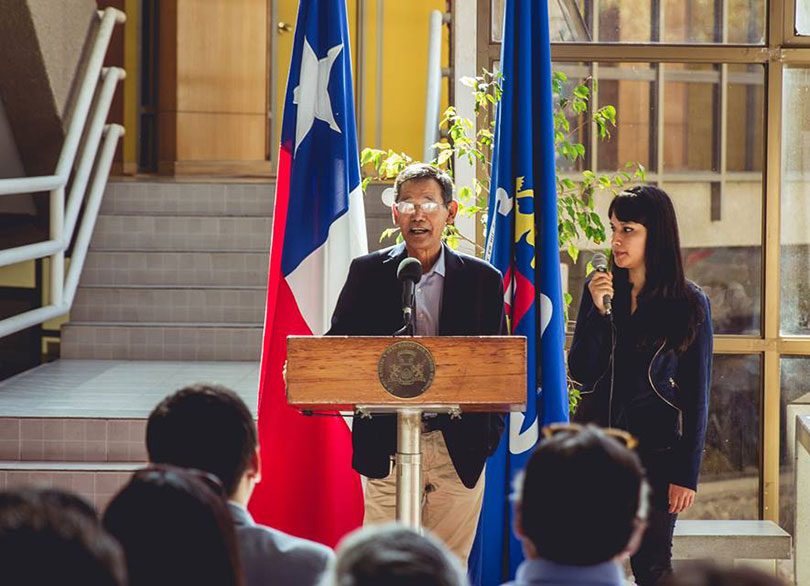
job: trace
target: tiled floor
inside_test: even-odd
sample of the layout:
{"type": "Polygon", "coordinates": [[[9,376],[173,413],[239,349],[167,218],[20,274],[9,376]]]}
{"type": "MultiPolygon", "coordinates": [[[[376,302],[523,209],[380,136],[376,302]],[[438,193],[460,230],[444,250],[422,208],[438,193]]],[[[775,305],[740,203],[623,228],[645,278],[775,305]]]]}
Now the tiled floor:
{"type": "Polygon", "coordinates": [[[259,364],[254,362],[200,362],[77,360],[63,359],[26,372],[0,383],[0,417],[75,417],[98,418],[145,418],[162,398],[181,387],[197,382],[210,382],[224,385],[232,389],[241,396],[256,416],[259,364]]]}

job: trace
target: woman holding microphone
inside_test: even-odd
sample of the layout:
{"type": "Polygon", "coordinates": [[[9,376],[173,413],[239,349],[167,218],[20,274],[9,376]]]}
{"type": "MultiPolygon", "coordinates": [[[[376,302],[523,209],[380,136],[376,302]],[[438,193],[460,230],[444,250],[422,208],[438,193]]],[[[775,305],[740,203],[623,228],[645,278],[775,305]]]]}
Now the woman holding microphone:
{"type": "Polygon", "coordinates": [[[574,417],[577,421],[624,429],[639,439],[638,451],[653,491],[648,527],[640,548],[630,561],[638,586],[652,586],[671,572],[671,546],[676,515],[690,507],[694,501],[705,438],[711,373],[713,336],[709,300],[702,290],[684,277],[676,215],[668,194],[653,186],[640,186],[617,195],[609,206],[612,256],[611,271],[599,266],[586,282],[568,360],[570,377],[581,390],[581,400],[574,417]]]}

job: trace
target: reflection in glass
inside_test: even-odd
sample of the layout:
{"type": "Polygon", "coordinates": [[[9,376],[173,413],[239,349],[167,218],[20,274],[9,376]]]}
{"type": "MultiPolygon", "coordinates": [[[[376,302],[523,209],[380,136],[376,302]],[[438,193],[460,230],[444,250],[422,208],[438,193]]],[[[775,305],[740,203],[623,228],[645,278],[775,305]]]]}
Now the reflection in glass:
{"type": "Polygon", "coordinates": [[[786,531],[793,533],[795,506],[795,492],[793,484],[794,464],[795,421],[796,415],[810,415],[810,359],[802,357],[786,357],[781,360],[781,370],[780,439],[780,524],[786,531]]]}
{"type": "Polygon", "coordinates": [[[728,90],[727,159],[727,170],[734,172],[761,172],[763,168],[764,96],[764,67],[760,65],[728,65],[728,75],[729,83],[728,90]]]}
{"type": "Polygon", "coordinates": [[[720,79],[716,66],[701,64],[666,64],[665,69],[664,102],[663,114],[664,120],[664,172],[697,171],[718,171],[718,149],[716,128],[717,94],[716,90],[720,79]]]}
{"type": "MultiPolygon", "coordinates": [[[[588,42],[592,40],[589,28],[584,18],[585,10],[585,2],[581,0],[549,0],[549,17],[550,37],[552,42],[588,42]]],[[[491,42],[501,42],[503,35],[503,17],[505,0],[491,0],[491,42]]]]}
{"type": "MultiPolygon", "coordinates": [[[[761,326],[761,246],[714,247],[683,249],[684,268],[687,278],[699,284],[711,301],[713,329],[716,334],[730,334],[759,335],[761,326]]],[[[681,221],[682,231],[689,232],[688,228],[684,230],[688,223],[681,221]]]]}
{"type": "MultiPolygon", "coordinates": [[[[552,42],[654,43],[660,42],[673,43],[746,44],[763,45],[765,37],[765,0],[599,0],[549,0],[550,33],[552,42]],[[598,28],[598,39],[592,33],[598,28]],[[722,9],[727,2],[727,10],[722,9]]],[[[500,42],[502,38],[502,23],[504,0],[491,0],[492,42],[500,42]]]]}
{"type": "Polygon", "coordinates": [[[803,36],[810,35],[810,4],[805,0],[795,0],[796,14],[796,34],[803,36]]]}
{"type": "Polygon", "coordinates": [[[722,30],[717,28],[716,15],[721,7],[721,3],[710,0],[665,0],[662,4],[663,19],[666,24],[662,32],[662,41],[668,43],[708,43],[721,42],[722,30]]]}
{"type": "Polygon", "coordinates": [[[727,11],[728,17],[726,42],[736,44],[755,44],[760,45],[765,43],[766,3],[760,0],[728,0],[728,6],[727,11]]]}
{"type": "Polygon", "coordinates": [[[759,356],[741,355],[716,355],[714,359],[706,442],[697,496],[693,507],[680,516],[684,518],[703,519],[757,519],[759,510],[760,399],[760,384],[762,368],[759,356]]]}
{"type": "Polygon", "coordinates": [[[810,201],[807,196],[810,191],[810,90],[810,69],[789,67],[784,70],[783,101],[782,155],[783,167],[782,171],[781,216],[781,332],[786,335],[810,336],[810,285],[806,277],[810,272],[810,201]]]}
{"type": "Polygon", "coordinates": [[[651,168],[651,145],[654,141],[652,118],[653,82],[655,78],[655,71],[651,64],[601,64],[598,71],[598,106],[614,105],[617,110],[617,127],[611,131],[611,136],[609,140],[599,142],[598,148],[597,166],[599,170],[612,171],[622,168],[628,162],[640,163],[647,168],[651,168]]]}
{"type": "MultiPolygon", "coordinates": [[[[585,155],[573,162],[566,158],[559,155],[557,157],[557,168],[559,172],[568,173],[582,171],[590,158],[590,144],[591,126],[588,122],[592,114],[592,109],[589,105],[588,111],[576,115],[569,107],[566,112],[566,116],[570,129],[567,137],[570,142],[582,144],[585,148],[585,155]]],[[[553,63],[551,69],[555,72],[565,73],[569,81],[564,85],[563,93],[570,98],[573,94],[574,87],[585,82],[591,75],[591,67],[576,63],[553,63]]],[[[558,96],[554,95],[554,101],[557,102],[558,96]]]]}

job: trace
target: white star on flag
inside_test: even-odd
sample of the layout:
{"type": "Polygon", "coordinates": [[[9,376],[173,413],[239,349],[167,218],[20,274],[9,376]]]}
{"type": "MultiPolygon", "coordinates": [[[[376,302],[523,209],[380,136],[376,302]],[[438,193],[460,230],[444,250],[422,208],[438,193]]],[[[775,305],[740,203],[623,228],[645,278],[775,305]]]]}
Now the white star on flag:
{"type": "Polygon", "coordinates": [[[294,89],[293,101],[297,106],[295,151],[311,129],[315,118],[327,122],[333,131],[342,132],[335,120],[328,91],[328,85],[332,67],[342,48],[342,43],[329,49],[325,58],[319,59],[305,38],[302,56],[298,87],[294,89]]]}

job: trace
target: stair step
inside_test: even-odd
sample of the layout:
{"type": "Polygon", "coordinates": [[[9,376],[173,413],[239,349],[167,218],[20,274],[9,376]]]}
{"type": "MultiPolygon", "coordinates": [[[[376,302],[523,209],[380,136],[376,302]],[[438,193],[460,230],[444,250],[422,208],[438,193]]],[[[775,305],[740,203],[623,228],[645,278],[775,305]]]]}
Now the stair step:
{"type": "Polygon", "coordinates": [[[70,313],[71,322],[161,322],[184,323],[204,321],[210,323],[231,323],[261,325],[265,311],[266,294],[262,288],[237,289],[217,288],[153,288],[131,287],[126,288],[80,287],[70,313]]]}
{"type": "Polygon", "coordinates": [[[4,461],[0,460],[0,470],[39,471],[97,471],[120,472],[132,472],[148,464],[145,459],[137,462],[95,462],[91,461],[81,462],[41,461],[28,461],[24,462],[12,461],[4,461]]]}
{"type": "Polygon", "coordinates": [[[0,468],[4,468],[2,462],[31,463],[54,462],[61,463],[70,462],[82,467],[88,462],[145,462],[147,458],[144,440],[146,420],[142,418],[111,419],[62,415],[58,417],[0,417],[0,468]]]}
{"type": "Polygon", "coordinates": [[[268,251],[273,223],[270,217],[230,217],[127,215],[100,215],[97,220],[91,244],[91,250],[125,251],[130,250],[180,251],[268,251]]]}
{"type": "Polygon", "coordinates": [[[54,467],[46,464],[22,467],[18,465],[6,467],[4,462],[0,462],[0,490],[35,486],[62,489],[79,495],[94,505],[98,511],[103,511],[109,502],[128,481],[133,471],[143,465],[110,466],[100,463],[95,466],[86,465],[77,469],[65,464],[54,467]]]}
{"type": "Polygon", "coordinates": [[[126,285],[141,286],[161,285],[166,286],[251,286],[266,287],[269,252],[172,252],[158,251],[144,252],[122,251],[91,251],[87,255],[80,282],[81,286],[97,285],[118,287],[126,285]]]}
{"type": "Polygon", "coordinates": [[[272,216],[275,190],[275,181],[217,183],[209,182],[147,181],[137,180],[109,181],[102,201],[101,214],[140,215],[241,216],[272,216]]]}
{"type": "Polygon", "coordinates": [[[107,324],[69,323],[61,328],[62,357],[72,359],[161,360],[177,360],[254,361],[259,360],[261,350],[262,326],[239,324],[185,324],[150,323],[138,324],[107,324]]]}

